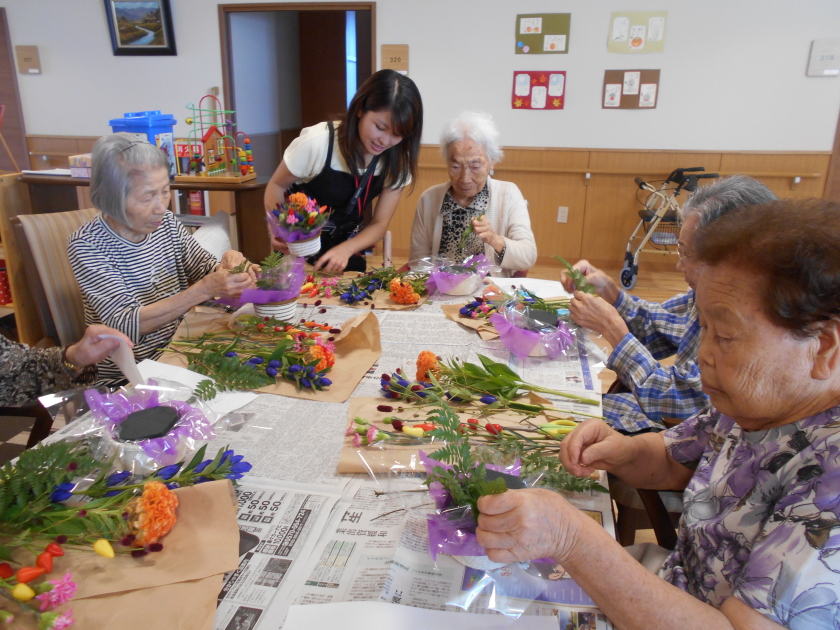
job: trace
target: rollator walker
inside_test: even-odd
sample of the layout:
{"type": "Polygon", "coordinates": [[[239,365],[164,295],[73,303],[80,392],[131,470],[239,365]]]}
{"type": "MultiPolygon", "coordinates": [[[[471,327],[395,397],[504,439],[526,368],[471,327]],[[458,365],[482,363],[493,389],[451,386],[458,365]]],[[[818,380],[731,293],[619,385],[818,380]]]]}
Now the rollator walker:
{"type": "Polygon", "coordinates": [[[677,246],[680,227],[679,211],[680,207],[678,197],[683,190],[690,193],[696,190],[699,179],[709,179],[721,177],[716,173],[705,173],[704,167],[676,168],[661,184],[659,188],[637,176],[634,180],[638,187],[637,198],[644,208],[639,211],[640,221],[629,238],[624,258],[624,265],[620,274],[621,285],[626,289],[631,289],[637,284],[640,253],[650,253],[678,255],[677,246]],[[643,202],[639,197],[639,190],[645,191],[649,194],[643,202]],[[638,247],[633,251],[634,242],[640,241],[638,247]],[[654,247],[645,249],[649,242],[654,247]]]}

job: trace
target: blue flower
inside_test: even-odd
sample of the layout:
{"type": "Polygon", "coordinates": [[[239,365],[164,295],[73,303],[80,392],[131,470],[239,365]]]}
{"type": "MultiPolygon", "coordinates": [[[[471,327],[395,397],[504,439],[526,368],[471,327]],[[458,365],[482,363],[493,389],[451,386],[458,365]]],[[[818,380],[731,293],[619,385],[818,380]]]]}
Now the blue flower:
{"type": "Polygon", "coordinates": [[[252,469],[252,465],[248,462],[243,461],[239,461],[231,465],[229,469],[231,473],[238,474],[247,473],[252,469]]]}
{"type": "Polygon", "coordinates": [[[76,487],[74,483],[67,482],[56,486],[50,496],[50,500],[54,502],[62,502],[72,498],[72,490],[76,487]]]}
{"type": "Polygon", "coordinates": [[[278,370],[274,367],[268,367],[266,370],[266,374],[271,377],[276,377],[278,370]]]}
{"type": "Polygon", "coordinates": [[[205,460],[201,462],[194,468],[193,472],[197,473],[201,473],[211,462],[213,460],[205,460]]]}
{"type": "Polygon", "coordinates": [[[311,383],[309,379],[305,377],[300,379],[300,383],[304,386],[302,387],[311,388],[311,383]]]}
{"type": "Polygon", "coordinates": [[[129,471],[123,471],[111,474],[106,480],[106,486],[110,487],[118,485],[122,483],[132,475],[129,471]]]}
{"type": "Polygon", "coordinates": [[[304,373],[308,374],[312,374],[314,371],[314,366],[310,366],[312,365],[308,366],[304,369],[304,373]]]}
{"type": "Polygon", "coordinates": [[[249,361],[254,364],[257,365],[261,364],[265,361],[262,357],[254,356],[256,357],[252,357],[249,361]]]}
{"type": "Polygon", "coordinates": [[[156,477],[167,480],[174,476],[180,470],[181,464],[174,464],[167,466],[160,469],[156,472],[156,477]]]}
{"type": "Polygon", "coordinates": [[[239,355],[237,353],[233,351],[226,352],[225,357],[231,358],[239,355]]]}
{"type": "Polygon", "coordinates": [[[341,300],[344,301],[349,301],[351,298],[351,294],[348,292],[344,292],[340,297],[341,300]]]}
{"type": "Polygon", "coordinates": [[[428,389],[434,387],[433,383],[429,382],[421,382],[424,388],[428,389]]]}
{"type": "Polygon", "coordinates": [[[293,374],[299,372],[303,369],[301,365],[293,364],[295,365],[291,365],[288,369],[289,372],[293,374]]]}
{"type": "Polygon", "coordinates": [[[481,402],[488,405],[492,404],[496,402],[497,402],[497,398],[494,396],[488,394],[484,394],[486,395],[481,396],[480,401],[481,402]]]}
{"type": "Polygon", "coordinates": [[[279,210],[276,209],[272,211],[272,212],[276,218],[278,218],[280,217],[280,213],[279,210]]]}
{"type": "Polygon", "coordinates": [[[210,481],[212,481],[212,479],[208,477],[204,476],[199,476],[194,478],[194,484],[198,484],[210,481]]]}
{"type": "Polygon", "coordinates": [[[429,394],[423,391],[418,391],[414,393],[421,398],[426,398],[428,395],[429,394]]]}
{"type": "Polygon", "coordinates": [[[172,490],[177,488],[181,486],[176,482],[172,482],[174,483],[167,483],[165,484],[168,489],[172,490]]]}
{"type": "Polygon", "coordinates": [[[111,497],[116,496],[123,492],[123,490],[112,490],[106,493],[105,492],[104,497],[111,497]]]}
{"type": "Polygon", "coordinates": [[[397,383],[402,387],[408,387],[410,383],[406,380],[401,378],[397,378],[397,383]]]}
{"type": "Polygon", "coordinates": [[[268,362],[268,366],[273,368],[277,368],[281,366],[281,362],[277,360],[272,360],[268,362]]]}
{"type": "Polygon", "coordinates": [[[319,384],[322,386],[328,386],[332,384],[332,382],[329,378],[323,377],[322,376],[319,380],[319,384]]]}
{"type": "Polygon", "coordinates": [[[460,309],[459,310],[460,315],[469,315],[472,311],[473,310],[469,306],[465,306],[460,309]]]}

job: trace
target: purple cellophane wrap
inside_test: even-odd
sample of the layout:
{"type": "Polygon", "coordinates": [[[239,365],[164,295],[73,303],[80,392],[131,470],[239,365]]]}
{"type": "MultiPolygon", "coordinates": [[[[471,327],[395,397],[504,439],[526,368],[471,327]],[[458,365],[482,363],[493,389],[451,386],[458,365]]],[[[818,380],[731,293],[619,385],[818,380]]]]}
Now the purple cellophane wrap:
{"type": "Polygon", "coordinates": [[[160,392],[156,390],[139,390],[132,393],[124,391],[107,394],[103,394],[94,389],[85,391],[85,397],[91,412],[95,419],[110,432],[116,440],[116,426],[126,419],[131,413],[145,409],[160,406],[167,406],[175,409],[180,417],[177,424],[166,436],[136,442],[147,455],[162,465],[168,465],[175,462],[178,456],[177,447],[182,439],[189,438],[196,440],[209,440],[215,437],[213,426],[201,410],[181,401],[160,401],[160,392]]]}
{"type": "Polygon", "coordinates": [[[482,279],[489,273],[493,266],[482,253],[468,257],[461,263],[455,263],[461,266],[468,267],[473,267],[473,271],[469,273],[453,273],[446,271],[449,266],[443,266],[431,272],[426,283],[426,287],[430,294],[436,291],[443,293],[447,293],[466,280],[468,280],[473,274],[482,279]]]}
{"type": "Polygon", "coordinates": [[[527,330],[516,325],[512,320],[509,310],[502,313],[495,313],[488,318],[498,332],[503,345],[523,362],[538,343],[545,348],[547,357],[553,360],[560,356],[572,345],[574,338],[565,322],[558,320],[555,330],[540,332],[527,330]]]}
{"type": "MultiPolygon", "coordinates": [[[[464,556],[486,556],[486,550],[477,543],[475,531],[475,520],[469,510],[465,510],[463,515],[455,517],[454,513],[441,513],[440,511],[453,507],[451,497],[439,482],[433,482],[430,486],[429,492],[435,503],[437,513],[427,515],[430,555],[434,561],[439,553],[464,556]]],[[[521,471],[521,464],[518,458],[513,465],[505,467],[489,464],[485,465],[487,469],[519,476],[521,471]]],[[[448,471],[451,466],[430,458],[425,452],[420,451],[419,456],[428,473],[435,467],[439,466],[448,471]]]]}
{"type": "Polygon", "coordinates": [[[276,280],[275,287],[271,289],[245,289],[239,298],[222,298],[217,301],[236,309],[247,303],[262,304],[278,302],[287,302],[298,297],[305,278],[305,259],[286,256],[282,264],[271,274],[276,280]]]}
{"type": "Polygon", "coordinates": [[[266,217],[270,231],[275,238],[281,239],[285,242],[295,242],[304,241],[319,235],[325,224],[323,224],[310,232],[304,232],[291,226],[281,224],[278,218],[274,216],[271,211],[266,211],[266,217]]]}

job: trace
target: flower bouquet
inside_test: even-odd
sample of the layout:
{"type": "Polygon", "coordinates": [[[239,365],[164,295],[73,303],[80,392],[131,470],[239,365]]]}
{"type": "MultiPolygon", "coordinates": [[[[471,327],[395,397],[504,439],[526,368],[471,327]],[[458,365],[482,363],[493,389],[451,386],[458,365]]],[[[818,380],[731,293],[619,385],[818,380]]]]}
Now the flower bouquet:
{"type": "Polygon", "coordinates": [[[206,333],[196,338],[188,338],[173,342],[168,350],[185,356],[190,370],[212,377],[213,381],[201,381],[195,395],[202,400],[212,399],[218,391],[233,390],[255,390],[274,384],[281,379],[292,381],[300,389],[319,391],[333,384],[326,374],[336,365],[334,336],[342,331],[329,325],[305,320],[293,325],[271,317],[240,316],[234,329],[206,333]]]}
{"type": "Polygon", "coordinates": [[[288,196],[288,202],[277,204],[275,209],[267,212],[267,219],[272,235],[286,242],[291,253],[295,256],[310,256],[321,250],[320,234],[330,215],[327,206],[318,206],[316,201],[303,193],[294,193],[288,196]]]}
{"type": "Polygon", "coordinates": [[[426,287],[430,293],[438,292],[456,296],[472,294],[478,290],[484,278],[492,271],[498,268],[487,260],[483,254],[471,256],[460,262],[435,257],[424,259],[417,263],[412,263],[412,268],[420,269],[429,273],[429,278],[426,283],[426,287]]]}
{"type": "MultiPolygon", "coordinates": [[[[27,628],[32,617],[40,630],[61,630],[74,625],[73,609],[58,611],[73,598],[85,595],[87,583],[77,583],[72,574],[83,575],[95,556],[90,551],[110,560],[122,555],[129,563],[121,565],[112,579],[120,581],[122,570],[149,565],[141,558],[164,551],[162,540],[177,522],[179,499],[171,488],[192,486],[206,481],[239,478],[252,467],[230,451],[220,449],[212,460],[204,460],[204,446],[186,466],[184,461],[152,471],[149,476],[134,476],[128,471],[110,473],[111,467],[97,462],[86,443],[58,442],[25,451],[14,465],[6,464],[0,471],[0,550],[3,561],[0,565],[0,594],[9,601],[0,608],[0,620],[11,625],[18,616],[27,628]],[[39,580],[55,573],[56,579],[39,580]]],[[[79,603],[78,608],[108,606],[105,602],[79,603]]]]}
{"type": "Polygon", "coordinates": [[[307,276],[306,282],[301,289],[301,297],[312,298],[323,297],[327,299],[335,297],[338,302],[353,306],[371,306],[371,308],[401,308],[418,304],[427,293],[426,284],[429,275],[416,270],[402,271],[390,266],[371,270],[351,278],[307,276]],[[388,291],[387,298],[381,296],[380,291],[388,291]]]}
{"type": "Polygon", "coordinates": [[[261,264],[261,269],[257,283],[257,289],[249,289],[244,291],[240,299],[244,302],[253,302],[256,315],[263,317],[272,317],[285,321],[290,321],[294,318],[298,297],[305,277],[304,262],[301,258],[284,257],[277,252],[272,252],[261,264]]]}

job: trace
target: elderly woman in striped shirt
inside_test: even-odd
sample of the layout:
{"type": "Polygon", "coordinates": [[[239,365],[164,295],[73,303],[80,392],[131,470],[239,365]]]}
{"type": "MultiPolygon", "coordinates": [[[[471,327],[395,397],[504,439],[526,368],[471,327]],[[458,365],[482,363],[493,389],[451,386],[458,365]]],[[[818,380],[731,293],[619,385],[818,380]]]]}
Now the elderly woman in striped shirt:
{"type": "MultiPolygon", "coordinates": [[[[112,134],[99,139],[93,149],[91,200],[101,214],[75,232],[68,241],[68,254],[83,295],[86,324],[104,324],[122,331],[133,341],[136,360],[156,359],[171,339],[183,315],[192,307],[214,297],[238,297],[243,290],[255,286],[253,273],[229,273],[245,259],[239,252],[226,251],[220,263],[197,243],[169,210],[170,188],[167,158],[157,147],[126,134],[112,134]]],[[[99,384],[120,384],[124,378],[112,361],[99,365],[99,384]]]]}

